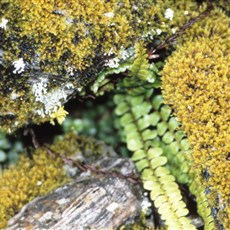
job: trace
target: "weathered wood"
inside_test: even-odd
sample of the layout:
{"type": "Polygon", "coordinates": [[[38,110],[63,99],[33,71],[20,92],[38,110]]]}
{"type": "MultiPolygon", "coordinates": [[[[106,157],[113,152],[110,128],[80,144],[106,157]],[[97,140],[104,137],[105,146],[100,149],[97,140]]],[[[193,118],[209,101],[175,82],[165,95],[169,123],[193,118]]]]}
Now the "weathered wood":
{"type": "MultiPolygon", "coordinates": [[[[99,175],[93,175],[89,173],[82,173],[79,177],[72,182],[43,197],[39,197],[23,207],[19,213],[9,221],[9,226],[6,230],[27,229],[53,229],[57,230],[82,229],[114,229],[122,225],[129,223],[141,213],[141,204],[143,200],[142,190],[138,184],[131,183],[127,180],[118,177],[99,175]]],[[[102,161],[100,165],[107,165],[107,168],[115,168],[124,175],[127,175],[134,172],[134,165],[130,160],[109,158],[102,161]]]]}

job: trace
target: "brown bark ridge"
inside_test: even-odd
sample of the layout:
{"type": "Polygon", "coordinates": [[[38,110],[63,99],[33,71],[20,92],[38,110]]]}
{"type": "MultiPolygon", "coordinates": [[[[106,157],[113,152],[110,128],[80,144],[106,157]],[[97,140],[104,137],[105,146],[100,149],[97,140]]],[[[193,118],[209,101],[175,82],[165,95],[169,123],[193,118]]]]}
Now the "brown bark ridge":
{"type": "MultiPolygon", "coordinates": [[[[85,172],[70,183],[45,196],[37,198],[24,206],[20,212],[9,221],[9,227],[5,228],[8,230],[17,230],[21,229],[25,230],[46,229],[52,230],[93,229],[115,229],[123,225],[132,223],[135,218],[139,216],[143,199],[142,191],[139,184],[133,183],[127,179],[114,176],[110,174],[106,175],[96,175],[85,172]]],[[[100,164],[103,168],[105,164],[107,169],[114,168],[125,176],[135,171],[133,163],[127,159],[111,158],[103,159],[100,164]]]]}

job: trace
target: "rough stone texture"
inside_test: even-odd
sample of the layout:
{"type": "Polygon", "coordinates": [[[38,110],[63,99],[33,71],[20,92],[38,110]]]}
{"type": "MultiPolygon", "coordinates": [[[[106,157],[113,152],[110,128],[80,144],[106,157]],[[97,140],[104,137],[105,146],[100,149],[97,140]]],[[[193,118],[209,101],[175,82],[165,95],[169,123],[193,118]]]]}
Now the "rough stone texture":
{"type": "Polygon", "coordinates": [[[9,1],[0,1],[0,74],[1,78],[0,87],[0,128],[9,133],[13,132],[17,129],[31,123],[39,124],[51,120],[65,102],[74,95],[83,94],[87,86],[95,80],[101,71],[110,68],[115,68],[133,56],[133,46],[138,38],[142,39],[143,33],[147,33],[154,24],[152,18],[159,10],[151,2],[142,0],[135,2],[127,0],[107,1],[97,1],[96,5],[91,1],[57,1],[53,2],[47,1],[42,4],[38,1],[7,0],[9,1]],[[141,12],[150,12],[144,14],[141,12]]]}
{"type": "MultiPolygon", "coordinates": [[[[52,229],[59,230],[63,229],[67,230],[72,229],[113,229],[125,224],[128,224],[140,214],[141,210],[141,202],[143,201],[142,190],[138,184],[131,183],[128,180],[113,176],[103,175],[95,175],[88,173],[83,173],[72,182],[43,197],[39,197],[23,207],[19,213],[9,221],[9,226],[6,230],[27,229],[52,229]]],[[[135,172],[134,164],[129,160],[113,158],[108,158],[101,161],[100,166],[103,168],[106,164],[106,169],[115,169],[125,175],[135,172]]]]}

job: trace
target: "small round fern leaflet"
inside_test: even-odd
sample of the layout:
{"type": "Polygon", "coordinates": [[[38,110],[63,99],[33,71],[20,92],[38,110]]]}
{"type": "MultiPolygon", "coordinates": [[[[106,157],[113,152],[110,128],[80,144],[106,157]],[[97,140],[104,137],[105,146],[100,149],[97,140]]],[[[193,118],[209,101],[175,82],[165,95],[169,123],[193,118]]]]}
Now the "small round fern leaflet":
{"type": "Polygon", "coordinates": [[[143,85],[143,81],[133,78],[129,79],[131,88],[127,88],[128,81],[125,82],[127,90],[125,94],[117,94],[114,99],[117,106],[115,112],[120,118],[120,122],[125,136],[128,149],[134,153],[132,158],[136,164],[137,168],[140,173],[144,188],[150,192],[150,196],[153,201],[156,208],[169,229],[197,229],[189,222],[191,222],[186,216],[188,213],[186,206],[182,199],[179,188],[176,182],[176,178],[169,171],[166,166],[167,160],[163,153],[163,148],[155,146],[159,135],[156,126],[159,122],[159,120],[166,120],[166,117],[169,117],[170,113],[164,107],[162,114],[154,112],[154,108],[152,100],[154,97],[154,90],[150,88],[151,84],[147,83],[145,87],[140,86],[138,85],[143,85]],[[136,87],[131,86],[136,82],[136,87]]]}

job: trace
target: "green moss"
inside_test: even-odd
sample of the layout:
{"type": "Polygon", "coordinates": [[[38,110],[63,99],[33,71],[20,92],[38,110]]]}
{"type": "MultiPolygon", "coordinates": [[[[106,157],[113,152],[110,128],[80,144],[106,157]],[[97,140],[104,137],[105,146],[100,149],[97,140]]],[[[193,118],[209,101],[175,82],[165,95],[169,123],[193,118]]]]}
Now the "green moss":
{"type": "Polygon", "coordinates": [[[201,20],[195,23],[192,27],[187,29],[185,34],[182,38],[182,41],[191,41],[204,37],[209,38],[207,37],[211,37],[214,35],[219,35],[223,38],[228,39],[229,35],[229,18],[220,8],[216,7],[215,6],[213,10],[209,12],[208,16],[201,20]]]}
{"type": "Polygon", "coordinates": [[[68,4],[64,1],[44,1],[41,5],[41,1],[32,1],[10,0],[1,4],[1,16],[9,20],[6,38],[13,35],[16,38],[9,44],[3,44],[7,46],[6,59],[11,61],[20,56],[29,61],[31,57],[30,49],[23,53],[22,42],[29,42],[33,41],[33,51],[39,54],[39,60],[45,62],[44,68],[50,72],[54,72],[59,71],[59,68],[64,68],[56,64],[63,65],[67,73],[71,65],[75,69],[83,69],[92,64],[92,61],[100,51],[100,55],[107,53],[112,49],[114,54],[118,54],[121,46],[128,47],[133,44],[133,41],[143,33],[147,32],[153,24],[151,20],[159,9],[159,5],[153,5],[151,1],[138,1],[137,3],[127,0],[99,1],[68,1],[68,4]]]}
{"type": "Polygon", "coordinates": [[[229,183],[230,179],[230,161],[228,160],[230,149],[230,126],[229,122],[230,114],[230,108],[228,102],[230,98],[229,80],[230,72],[230,47],[229,38],[230,32],[229,27],[229,19],[221,12],[215,9],[210,18],[206,18],[200,25],[196,25],[191,30],[194,34],[192,40],[186,43],[177,50],[168,60],[163,70],[162,84],[164,97],[166,102],[172,105],[176,112],[177,117],[182,123],[182,128],[187,134],[193,150],[193,159],[199,173],[207,171],[210,176],[202,181],[211,191],[209,202],[220,210],[219,215],[221,221],[226,227],[229,226],[229,217],[230,213],[226,209],[229,203],[230,189],[229,183]]]}
{"type": "Polygon", "coordinates": [[[198,15],[203,9],[197,6],[196,1],[187,1],[183,0],[175,2],[169,1],[149,1],[120,0],[106,1],[102,0],[92,1],[76,1],[72,0],[67,2],[61,0],[55,1],[39,1],[5,0],[0,2],[0,19],[8,19],[6,29],[0,27],[0,72],[1,78],[0,89],[0,124],[2,129],[7,132],[11,132],[30,123],[38,124],[50,120],[63,104],[68,100],[68,96],[78,91],[94,79],[100,73],[126,61],[132,59],[134,44],[141,41],[152,46],[156,41],[163,40],[169,35],[173,33],[173,29],[177,28],[194,16],[198,15]],[[21,73],[15,73],[13,62],[20,59],[24,60],[25,68],[21,73]],[[173,20],[165,18],[165,11],[170,7],[174,12],[173,20]],[[190,13],[185,15],[185,11],[190,13]]]}
{"type": "Polygon", "coordinates": [[[48,156],[44,149],[40,149],[35,151],[33,155],[33,160],[31,160],[25,156],[21,157],[19,162],[8,170],[6,170],[0,178],[0,191],[1,195],[0,200],[0,227],[4,227],[7,223],[7,220],[17,212],[24,205],[31,200],[37,197],[45,194],[51,191],[66,182],[67,178],[64,171],[61,166],[62,162],[59,158],[53,159],[48,156]]]}

